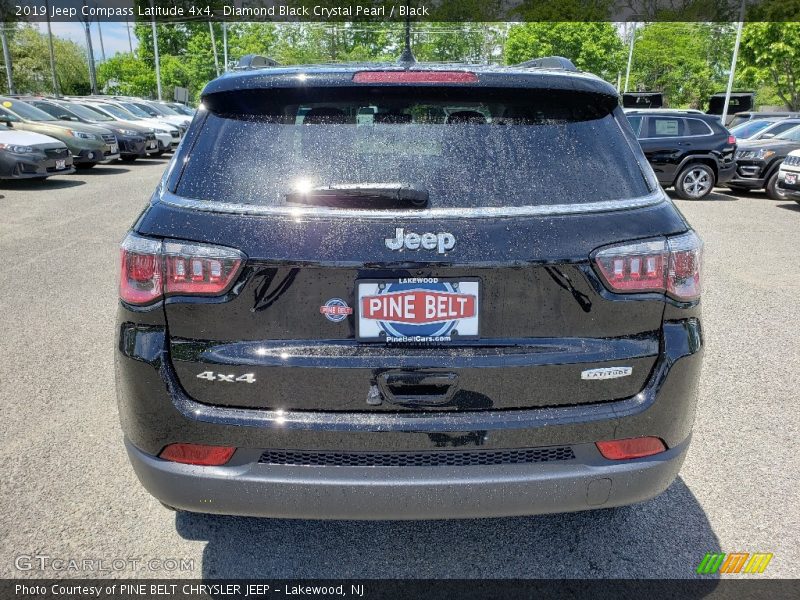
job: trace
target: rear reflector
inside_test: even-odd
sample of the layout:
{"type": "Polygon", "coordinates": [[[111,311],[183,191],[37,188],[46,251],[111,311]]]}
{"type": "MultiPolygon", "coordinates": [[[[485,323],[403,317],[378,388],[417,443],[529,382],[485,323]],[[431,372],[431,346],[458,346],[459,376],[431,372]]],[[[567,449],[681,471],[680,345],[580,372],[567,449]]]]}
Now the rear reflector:
{"type": "Polygon", "coordinates": [[[174,462],[185,464],[209,466],[218,466],[227,463],[235,452],[236,447],[216,446],[193,444],[178,443],[167,446],[159,456],[162,459],[174,462]]]}
{"type": "Polygon", "coordinates": [[[472,72],[462,71],[362,71],[354,74],[353,78],[353,82],[358,83],[474,83],[478,82],[478,78],[476,74],[472,72]]]}
{"type": "Polygon", "coordinates": [[[163,242],[141,237],[131,233],[124,240],[121,247],[120,299],[131,304],[148,304],[168,294],[218,295],[226,291],[235,278],[245,258],[243,254],[233,249],[216,246],[175,242],[163,242]]]}
{"type": "Polygon", "coordinates": [[[596,442],[596,445],[601,454],[607,459],[612,460],[620,460],[640,458],[657,454],[666,451],[666,446],[661,439],[654,437],[642,437],[638,438],[633,438],[596,442]]]}
{"type": "Polygon", "coordinates": [[[662,240],[621,245],[605,248],[597,252],[594,256],[595,263],[608,288],[616,292],[664,292],[677,299],[685,301],[697,299],[701,291],[701,264],[702,242],[696,234],[691,232],[662,240]]]}

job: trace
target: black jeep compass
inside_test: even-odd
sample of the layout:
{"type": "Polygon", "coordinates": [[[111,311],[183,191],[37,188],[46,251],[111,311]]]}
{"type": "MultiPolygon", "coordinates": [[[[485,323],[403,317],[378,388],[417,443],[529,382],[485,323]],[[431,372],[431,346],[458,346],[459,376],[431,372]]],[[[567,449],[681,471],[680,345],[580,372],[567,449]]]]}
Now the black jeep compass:
{"type": "Polygon", "coordinates": [[[409,519],[521,515],[617,506],[649,499],[671,485],[686,454],[693,425],[702,343],[699,308],[701,241],[659,186],[621,109],[614,87],[561,61],[561,68],[436,66],[415,63],[263,68],[232,72],[209,83],[191,128],[147,206],[122,244],[116,365],[119,406],[127,449],[140,482],[165,505],[187,511],[294,518],[409,519]]]}

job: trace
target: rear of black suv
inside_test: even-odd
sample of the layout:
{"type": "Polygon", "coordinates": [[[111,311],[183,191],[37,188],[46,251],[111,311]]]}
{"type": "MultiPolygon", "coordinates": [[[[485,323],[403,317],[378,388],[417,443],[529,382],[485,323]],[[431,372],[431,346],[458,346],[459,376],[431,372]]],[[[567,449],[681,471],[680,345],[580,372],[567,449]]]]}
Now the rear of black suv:
{"type": "Polygon", "coordinates": [[[189,133],[148,205],[122,244],[116,368],[119,406],[128,454],[143,485],[164,504],[189,511],[294,518],[401,519],[521,515],[617,506],[648,499],[670,486],[687,452],[694,417],[702,344],[699,316],[701,242],[657,184],[621,110],[614,89],[594,76],[559,69],[361,65],[350,67],[295,67],[233,73],[209,83],[189,133]]]}

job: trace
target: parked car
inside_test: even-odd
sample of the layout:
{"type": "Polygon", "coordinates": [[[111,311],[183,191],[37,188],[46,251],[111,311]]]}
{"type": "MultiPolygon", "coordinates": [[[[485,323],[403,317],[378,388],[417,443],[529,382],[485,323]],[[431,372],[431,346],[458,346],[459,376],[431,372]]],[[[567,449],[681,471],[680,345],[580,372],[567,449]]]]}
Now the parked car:
{"type": "Polygon", "coordinates": [[[0,126],[0,179],[16,179],[45,178],[55,175],[69,174],[74,172],[73,160],[69,150],[64,143],[54,138],[28,131],[17,130],[14,125],[21,122],[17,117],[10,115],[5,115],[6,122],[5,126],[0,126]]]}
{"type": "Polygon", "coordinates": [[[118,141],[121,160],[129,162],[141,157],[146,157],[148,154],[158,152],[158,143],[152,128],[127,121],[118,120],[99,112],[90,109],[79,103],[39,98],[25,98],[28,103],[61,120],[79,121],[83,123],[100,125],[114,133],[118,141]]]}
{"type": "Polygon", "coordinates": [[[43,111],[15,98],[0,97],[0,121],[11,115],[17,116],[21,121],[15,124],[15,128],[43,134],[57,139],[66,144],[72,155],[75,166],[79,168],[90,168],[101,162],[109,162],[119,158],[119,151],[116,136],[108,129],[92,125],[67,121],[61,121],[43,111]]]}
{"type": "Polygon", "coordinates": [[[125,98],[118,98],[118,100],[123,106],[132,105],[144,112],[153,118],[168,122],[175,126],[180,128],[185,132],[191,121],[188,117],[161,103],[137,99],[125,98]]]}
{"type": "Polygon", "coordinates": [[[86,106],[108,116],[121,120],[134,122],[146,127],[152,128],[158,144],[157,152],[151,153],[155,156],[161,156],[165,152],[174,150],[180,142],[181,134],[179,129],[165,122],[160,121],[140,116],[130,112],[124,108],[113,102],[89,101],[84,102],[86,106]]]}
{"type": "Polygon", "coordinates": [[[783,117],[771,117],[773,118],[756,119],[752,119],[748,121],[742,122],[729,130],[735,136],[738,141],[749,139],[776,123],[782,121],[783,117]]]}
{"type": "Polygon", "coordinates": [[[729,128],[733,128],[748,121],[758,119],[781,118],[800,118],[800,112],[768,111],[770,112],[741,112],[735,114],[729,124],[729,128]]]}
{"type": "Polygon", "coordinates": [[[180,114],[185,115],[189,117],[193,117],[196,111],[188,106],[181,104],[177,102],[168,102],[167,105],[180,114]]]}
{"type": "Polygon", "coordinates": [[[681,199],[700,199],[708,195],[715,185],[723,184],[734,175],[736,140],[715,116],[695,113],[638,110],[625,114],[641,146],[661,185],[665,187],[673,187],[681,199]]]}
{"type": "Polygon", "coordinates": [[[171,169],[121,245],[120,297],[115,344],[118,403],[127,451],[142,485],[167,506],[190,511],[280,517],[344,519],[482,517],[570,511],[635,503],[663,492],[675,478],[690,442],[703,342],[700,323],[701,241],[661,188],[629,128],[613,85],[573,68],[413,65],[306,66],[237,70],[206,85],[201,107],[171,169]],[[372,121],[356,123],[371,107],[372,121]]]}
{"type": "Polygon", "coordinates": [[[764,189],[768,197],[772,199],[780,199],[784,197],[783,191],[777,187],[779,168],[786,156],[792,151],[800,148],[800,127],[795,127],[773,138],[754,141],[744,141],[739,146],[736,159],[736,174],[726,185],[734,191],[755,190],[764,189]]]}
{"type": "Polygon", "coordinates": [[[777,136],[782,133],[800,125],[800,118],[777,118],[766,120],[752,120],[735,127],[736,131],[731,131],[739,140],[743,139],[739,136],[739,132],[745,133],[744,139],[752,141],[772,138],[777,136]]]}
{"type": "Polygon", "coordinates": [[[785,198],[791,199],[800,204],[800,150],[793,150],[787,156],[780,166],[777,185],[779,190],[781,190],[785,198]]]}

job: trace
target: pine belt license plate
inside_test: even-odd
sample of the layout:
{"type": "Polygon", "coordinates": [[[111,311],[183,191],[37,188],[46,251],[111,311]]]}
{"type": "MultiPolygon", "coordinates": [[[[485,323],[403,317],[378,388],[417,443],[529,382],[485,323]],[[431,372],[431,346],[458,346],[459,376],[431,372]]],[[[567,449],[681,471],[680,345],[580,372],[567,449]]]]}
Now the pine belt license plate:
{"type": "Polygon", "coordinates": [[[786,173],[785,176],[785,183],[793,185],[797,183],[797,174],[795,173],[786,173]]]}
{"type": "Polygon", "coordinates": [[[477,339],[479,335],[479,314],[480,284],[477,278],[410,278],[357,280],[356,285],[357,340],[365,342],[410,343],[446,343],[463,339],[477,339]]]}

